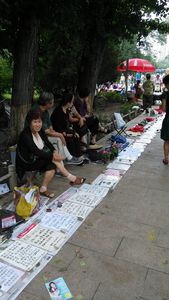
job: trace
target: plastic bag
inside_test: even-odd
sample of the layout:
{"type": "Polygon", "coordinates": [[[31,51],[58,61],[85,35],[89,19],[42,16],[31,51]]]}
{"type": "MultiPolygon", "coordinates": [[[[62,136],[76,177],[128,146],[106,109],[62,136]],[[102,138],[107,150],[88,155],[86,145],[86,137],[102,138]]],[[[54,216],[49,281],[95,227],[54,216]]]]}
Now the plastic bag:
{"type": "Polygon", "coordinates": [[[20,216],[24,218],[28,218],[29,217],[33,214],[39,210],[39,200],[40,198],[39,187],[34,185],[35,186],[27,186],[15,187],[14,190],[14,200],[16,207],[16,213],[20,216]]]}

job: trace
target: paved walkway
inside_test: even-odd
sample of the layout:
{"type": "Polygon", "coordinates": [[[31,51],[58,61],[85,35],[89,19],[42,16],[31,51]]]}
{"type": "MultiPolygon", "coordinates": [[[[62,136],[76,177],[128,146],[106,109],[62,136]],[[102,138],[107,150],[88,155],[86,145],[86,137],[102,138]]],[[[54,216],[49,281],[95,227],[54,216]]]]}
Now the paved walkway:
{"type": "MultiPolygon", "coordinates": [[[[146,148],[139,159],[135,162],[123,177],[114,190],[108,193],[106,197],[94,211],[89,216],[80,228],[64,246],[61,250],[49,263],[34,279],[17,298],[19,300],[48,300],[49,296],[44,283],[61,276],[65,279],[75,299],[80,300],[169,300],[169,167],[162,164],[162,143],[158,132],[156,136],[146,148]]],[[[105,167],[104,165],[97,165],[93,163],[82,167],[72,167],[71,170],[77,173],[87,177],[87,182],[91,182],[94,178],[98,176],[105,167]]],[[[68,188],[68,184],[64,179],[56,178],[51,187],[56,191],[58,195],[68,188]]],[[[143,119],[143,115],[132,121],[135,125],[139,119],[143,119]]]]}

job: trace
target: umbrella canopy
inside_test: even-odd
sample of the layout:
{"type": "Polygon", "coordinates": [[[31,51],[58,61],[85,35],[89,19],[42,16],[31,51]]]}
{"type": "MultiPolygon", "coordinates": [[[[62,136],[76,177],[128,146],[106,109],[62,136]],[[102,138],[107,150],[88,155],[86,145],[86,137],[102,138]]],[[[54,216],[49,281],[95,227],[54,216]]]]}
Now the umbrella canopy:
{"type": "MultiPolygon", "coordinates": [[[[155,67],[152,63],[147,60],[139,58],[133,58],[128,60],[128,69],[129,71],[144,72],[153,72],[155,71],[155,67]]],[[[125,61],[123,62],[118,66],[117,70],[120,71],[126,71],[126,66],[127,62],[125,61]]]]}

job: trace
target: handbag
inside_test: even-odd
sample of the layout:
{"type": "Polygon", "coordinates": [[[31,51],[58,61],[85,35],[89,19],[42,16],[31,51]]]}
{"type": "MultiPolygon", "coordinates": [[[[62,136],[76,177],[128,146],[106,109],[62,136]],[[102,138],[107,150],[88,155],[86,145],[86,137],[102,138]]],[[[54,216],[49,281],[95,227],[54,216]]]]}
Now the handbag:
{"type": "Polygon", "coordinates": [[[16,213],[23,218],[28,218],[39,210],[39,204],[40,196],[39,187],[34,185],[35,186],[28,186],[24,185],[20,187],[14,187],[14,201],[16,208],[16,213]]]}

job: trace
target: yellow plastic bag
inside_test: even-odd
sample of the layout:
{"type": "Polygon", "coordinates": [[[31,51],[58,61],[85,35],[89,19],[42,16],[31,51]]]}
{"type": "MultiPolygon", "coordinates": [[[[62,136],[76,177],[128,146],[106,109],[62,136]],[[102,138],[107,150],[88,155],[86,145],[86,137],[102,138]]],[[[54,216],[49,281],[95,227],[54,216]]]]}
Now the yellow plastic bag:
{"type": "Polygon", "coordinates": [[[16,213],[20,216],[24,218],[28,218],[29,217],[39,209],[39,200],[40,198],[39,187],[34,185],[35,186],[27,186],[15,187],[14,190],[14,200],[16,207],[16,213]]]}

